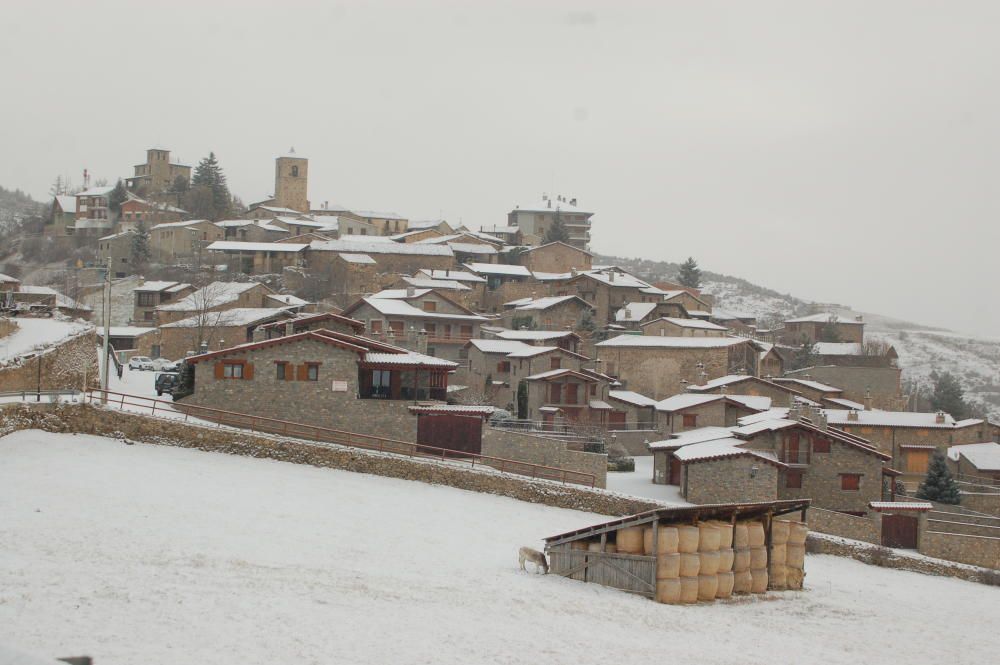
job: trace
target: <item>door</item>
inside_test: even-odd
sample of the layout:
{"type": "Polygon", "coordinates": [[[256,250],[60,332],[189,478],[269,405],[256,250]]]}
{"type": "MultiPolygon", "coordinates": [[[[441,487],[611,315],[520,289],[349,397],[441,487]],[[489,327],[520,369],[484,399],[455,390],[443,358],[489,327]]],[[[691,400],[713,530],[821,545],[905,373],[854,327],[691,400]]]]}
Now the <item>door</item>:
{"type": "Polygon", "coordinates": [[[608,430],[621,430],[625,429],[627,412],[619,411],[612,411],[608,413],[608,430]]]}
{"type": "Polygon", "coordinates": [[[799,464],[799,435],[796,433],[790,433],[788,440],[786,463],[795,464],[799,464]]]}
{"type": "Polygon", "coordinates": [[[482,418],[478,416],[470,416],[427,414],[421,414],[418,418],[418,425],[417,442],[428,446],[466,453],[480,454],[482,437],[482,418]]]}
{"type": "Polygon", "coordinates": [[[930,450],[924,449],[908,449],[906,452],[906,469],[908,473],[926,474],[929,464],[930,450]]]}
{"type": "Polygon", "coordinates": [[[675,457],[671,456],[670,460],[669,477],[669,484],[680,486],[680,480],[681,464],[680,460],[675,457]]]}
{"type": "Polygon", "coordinates": [[[904,515],[882,515],[882,545],[891,548],[917,549],[917,517],[904,515]]]}

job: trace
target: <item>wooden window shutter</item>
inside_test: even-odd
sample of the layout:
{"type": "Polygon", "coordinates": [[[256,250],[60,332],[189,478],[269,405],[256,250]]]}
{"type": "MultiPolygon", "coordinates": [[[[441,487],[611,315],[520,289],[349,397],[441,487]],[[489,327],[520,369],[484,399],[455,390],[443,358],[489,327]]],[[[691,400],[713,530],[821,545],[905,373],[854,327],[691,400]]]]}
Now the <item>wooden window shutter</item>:
{"type": "Polygon", "coordinates": [[[302,381],[308,380],[308,367],[305,363],[297,366],[297,380],[302,381]]]}
{"type": "Polygon", "coordinates": [[[294,365],[290,363],[286,363],[285,368],[284,381],[292,381],[295,379],[294,374],[294,365]]]}
{"type": "Polygon", "coordinates": [[[251,362],[244,365],[243,375],[243,379],[248,380],[252,380],[254,377],[254,366],[251,362]]]}
{"type": "Polygon", "coordinates": [[[224,376],[224,364],[221,362],[216,362],[214,369],[214,379],[222,379],[224,376]]]}

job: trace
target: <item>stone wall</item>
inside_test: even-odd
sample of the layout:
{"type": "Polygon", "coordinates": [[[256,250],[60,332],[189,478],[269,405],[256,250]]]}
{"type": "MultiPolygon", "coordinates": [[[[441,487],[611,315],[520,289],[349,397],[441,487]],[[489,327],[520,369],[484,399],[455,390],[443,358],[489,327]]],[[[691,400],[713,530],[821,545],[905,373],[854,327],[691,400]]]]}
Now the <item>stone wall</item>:
{"type": "Polygon", "coordinates": [[[549,439],[539,436],[485,427],[483,431],[482,448],[483,455],[528,462],[591,474],[595,475],[597,487],[606,487],[607,464],[607,456],[603,454],[569,450],[565,442],[549,439]]]}
{"type": "MultiPolygon", "coordinates": [[[[625,448],[629,455],[634,456],[647,456],[651,455],[646,443],[650,443],[662,440],[665,436],[658,430],[629,430],[627,431],[613,431],[614,442],[625,448]]],[[[610,446],[612,441],[611,436],[612,432],[609,432],[606,442],[610,446]]]]}
{"type": "MultiPolygon", "coordinates": [[[[995,569],[1000,569],[1000,537],[994,537],[959,534],[930,530],[921,532],[919,552],[926,556],[978,566],[995,569]]],[[[946,526],[939,524],[933,524],[933,526],[946,526]]]]}
{"type": "Polygon", "coordinates": [[[881,535],[879,524],[870,517],[858,517],[834,511],[811,507],[808,512],[809,530],[879,545],[881,541],[881,535]]]}
{"type": "Polygon", "coordinates": [[[962,492],[962,506],[971,510],[1000,518],[1000,493],[987,494],[983,493],[974,493],[962,492]]]}
{"type": "Polygon", "coordinates": [[[798,373],[790,372],[788,376],[795,377],[807,372],[812,379],[826,384],[840,388],[844,391],[840,397],[859,402],[864,403],[866,391],[871,390],[873,408],[889,410],[905,410],[906,404],[901,388],[901,369],[893,367],[874,367],[840,366],[830,365],[811,367],[798,373]]]}
{"type": "Polygon", "coordinates": [[[776,500],[778,469],[773,465],[756,458],[744,455],[739,457],[692,462],[683,465],[681,483],[685,497],[689,502],[698,504],[759,502],[776,500]],[[753,477],[751,477],[752,467],[758,467],[753,477]]]}
{"type": "MultiPolygon", "coordinates": [[[[801,488],[787,488],[787,474],[782,474],[782,482],[778,492],[781,499],[812,499],[814,506],[833,511],[867,512],[869,502],[883,500],[882,460],[869,453],[831,438],[829,453],[811,451],[808,466],[798,467],[802,472],[801,488]],[[841,474],[857,474],[861,475],[858,490],[843,490],[841,483],[841,474]]],[[[804,450],[810,446],[810,439],[803,436],[800,440],[804,450]]],[[[780,443],[775,441],[772,451],[780,452],[780,443]]],[[[772,434],[775,438],[782,436],[781,432],[772,434]]]]}
{"type": "Polygon", "coordinates": [[[0,391],[84,389],[85,381],[91,388],[97,385],[99,375],[96,332],[92,329],[49,348],[43,352],[16,365],[0,368],[0,391]]]}
{"type": "Polygon", "coordinates": [[[705,381],[728,375],[728,348],[687,348],[597,347],[597,356],[602,362],[601,367],[603,372],[616,376],[626,384],[626,388],[657,400],[661,400],[684,391],[681,379],[700,383],[701,368],[697,367],[698,363],[704,363],[705,381]]]}
{"type": "Polygon", "coordinates": [[[4,318],[0,318],[0,338],[6,337],[12,333],[17,330],[16,324],[12,321],[8,319],[4,318]]]}

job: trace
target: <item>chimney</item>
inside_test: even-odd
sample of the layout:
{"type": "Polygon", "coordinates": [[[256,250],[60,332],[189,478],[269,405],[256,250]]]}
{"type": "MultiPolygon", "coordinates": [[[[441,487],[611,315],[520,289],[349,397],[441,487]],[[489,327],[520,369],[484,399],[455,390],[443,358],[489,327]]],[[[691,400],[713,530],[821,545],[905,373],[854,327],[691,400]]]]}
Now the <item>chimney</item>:
{"type": "Polygon", "coordinates": [[[610,282],[614,282],[615,280],[615,273],[613,270],[609,272],[609,280],[610,282]]]}
{"type": "Polygon", "coordinates": [[[252,334],[252,342],[260,342],[265,340],[265,330],[262,326],[258,326],[253,329],[252,334]]]}
{"type": "Polygon", "coordinates": [[[291,321],[286,321],[284,327],[284,331],[285,336],[289,336],[294,334],[294,323],[291,321]]]}
{"type": "Polygon", "coordinates": [[[872,404],[872,397],[870,389],[866,389],[864,400],[864,410],[871,411],[873,407],[872,404]]]}
{"type": "Polygon", "coordinates": [[[203,353],[207,353],[208,351],[208,342],[206,341],[202,341],[200,345],[200,352],[203,353]]]}
{"type": "Polygon", "coordinates": [[[578,273],[577,269],[574,267],[572,268],[571,269],[571,276],[573,277],[577,277],[578,273]]]}
{"type": "Polygon", "coordinates": [[[824,411],[820,414],[818,426],[823,430],[828,430],[828,419],[824,411]]]}
{"type": "Polygon", "coordinates": [[[426,355],[428,350],[428,334],[426,330],[423,329],[417,332],[417,344],[416,348],[419,353],[426,355]]]}
{"type": "Polygon", "coordinates": [[[935,424],[944,424],[946,419],[945,412],[939,410],[935,416],[935,424]]]}
{"type": "Polygon", "coordinates": [[[726,395],[728,391],[726,384],[720,387],[720,394],[722,395],[726,395]]]}
{"type": "Polygon", "coordinates": [[[226,348],[225,345],[225,340],[220,338],[219,341],[219,349],[223,349],[226,348]]]}
{"type": "Polygon", "coordinates": [[[407,346],[412,350],[417,350],[417,330],[412,324],[407,331],[406,340],[407,346]]]}
{"type": "Polygon", "coordinates": [[[410,285],[406,287],[406,297],[409,298],[415,297],[415,289],[416,288],[411,285],[410,285]]]}
{"type": "Polygon", "coordinates": [[[571,200],[570,198],[569,204],[572,206],[576,206],[577,204],[577,200],[576,198],[572,198],[571,200]]]}
{"type": "Polygon", "coordinates": [[[547,208],[551,208],[551,200],[546,199],[547,208]]]}
{"type": "Polygon", "coordinates": [[[858,421],[859,416],[857,410],[852,409],[848,412],[847,416],[847,420],[852,421],[858,421]]]}

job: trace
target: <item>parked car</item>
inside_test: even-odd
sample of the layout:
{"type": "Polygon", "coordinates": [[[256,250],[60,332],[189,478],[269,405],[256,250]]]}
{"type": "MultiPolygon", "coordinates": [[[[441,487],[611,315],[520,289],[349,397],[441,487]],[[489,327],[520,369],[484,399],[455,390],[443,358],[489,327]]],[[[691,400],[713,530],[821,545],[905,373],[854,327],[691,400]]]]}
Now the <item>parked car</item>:
{"type": "Polygon", "coordinates": [[[176,372],[179,368],[179,361],[173,361],[163,358],[160,358],[153,360],[154,369],[158,371],[171,372],[176,372]]]}
{"type": "Polygon", "coordinates": [[[129,369],[154,371],[155,367],[153,361],[149,357],[141,356],[133,356],[129,361],[129,369]]]}
{"type": "Polygon", "coordinates": [[[157,375],[154,382],[155,388],[158,396],[162,396],[164,393],[173,394],[174,390],[179,384],[179,373],[173,372],[164,372],[157,375]]]}

